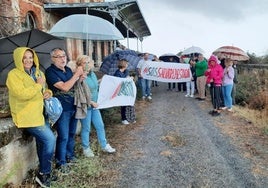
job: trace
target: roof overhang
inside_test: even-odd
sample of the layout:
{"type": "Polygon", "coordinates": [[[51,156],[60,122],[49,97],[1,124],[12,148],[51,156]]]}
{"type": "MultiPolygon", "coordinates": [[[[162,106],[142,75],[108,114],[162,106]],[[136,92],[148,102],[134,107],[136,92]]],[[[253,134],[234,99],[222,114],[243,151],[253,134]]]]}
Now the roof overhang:
{"type": "Polygon", "coordinates": [[[79,3],[45,3],[44,6],[45,11],[52,13],[61,17],[65,17],[74,14],[83,14],[83,13],[100,17],[112,23],[115,23],[115,25],[120,31],[125,38],[139,38],[141,41],[144,37],[152,35],[143,16],[140,9],[137,0],[119,0],[121,1],[103,2],[79,3]]]}

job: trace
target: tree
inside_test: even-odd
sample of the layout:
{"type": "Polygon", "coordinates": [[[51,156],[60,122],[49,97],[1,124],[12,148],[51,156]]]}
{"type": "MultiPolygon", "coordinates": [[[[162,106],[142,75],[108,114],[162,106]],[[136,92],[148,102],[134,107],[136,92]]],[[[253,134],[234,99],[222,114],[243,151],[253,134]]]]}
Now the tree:
{"type": "Polygon", "coordinates": [[[260,63],[262,59],[259,57],[257,57],[255,53],[247,53],[247,55],[251,58],[248,60],[248,64],[259,64],[260,63]]]}

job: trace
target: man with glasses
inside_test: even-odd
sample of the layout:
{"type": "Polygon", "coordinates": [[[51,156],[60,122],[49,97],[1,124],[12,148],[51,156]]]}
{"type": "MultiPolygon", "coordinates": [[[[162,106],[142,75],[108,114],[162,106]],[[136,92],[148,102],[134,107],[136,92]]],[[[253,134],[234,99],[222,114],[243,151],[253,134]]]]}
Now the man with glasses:
{"type": "Polygon", "coordinates": [[[84,73],[82,67],[77,67],[75,74],[67,65],[67,58],[66,54],[64,50],[60,48],[55,48],[50,53],[53,64],[44,72],[47,78],[47,82],[48,86],[53,92],[54,96],[58,98],[62,104],[63,110],[61,115],[56,124],[57,135],[55,159],[56,159],[56,167],[60,172],[64,173],[68,173],[69,169],[66,162],[75,162],[76,158],[74,152],[75,140],[75,136],[77,124],[77,120],[75,118],[74,93],[73,87],[77,80],[84,78],[84,73]]]}

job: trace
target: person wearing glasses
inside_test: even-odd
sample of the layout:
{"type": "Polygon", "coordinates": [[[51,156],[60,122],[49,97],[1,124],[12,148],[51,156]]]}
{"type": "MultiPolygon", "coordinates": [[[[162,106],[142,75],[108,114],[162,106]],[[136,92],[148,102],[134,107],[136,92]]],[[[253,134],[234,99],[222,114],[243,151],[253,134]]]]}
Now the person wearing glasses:
{"type": "Polygon", "coordinates": [[[67,65],[67,58],[66,54],[64,50],[60,48],[54,48],[50,53],[52,62],[51,66],[46,69],[45,73],[47,80],[48,87],[53,91],[55,97],[57,97],[61,103],[63,108],[63,112],[58,120],[55,125],[56,126],[57,136],[55,156],[56,163],[56,167],[61,173],[66,174],[70,172],[69,165],[68,167],[67,162],[70,163],[76,162],[76,159],[74,151],[75,143],[75,136],[77,125],[77,120],[75,117],[75,113],[76,109],[74,103],[74,90],[73,85],[80,79],[84,79],[84,73],[82,67],[78,67],[74,73],[72,71],[67,65]]]}
{"type": "Polygon", "coordinates": [[[34,50],[26,47],[19,47],[14,50],[13,54],[15,66],[8,74],[6,84],[9,91],[9,102],[12,114],[13,121],[16,126],[35,138],[37,150],[37,154],[39,161],[39,171],[35,178],[36,182],[42,187],[50,187],[50,184],[53,177],[51,173],[52,166],[51,162],[54,154],[56,139],[51,129],[49,124],[45,119],[43,113],[44,99],[49,99],[52,95],[52,91],[46,88],[46,80],[43,72],[40,71],[39,66],[39,60],[34,50]]]}

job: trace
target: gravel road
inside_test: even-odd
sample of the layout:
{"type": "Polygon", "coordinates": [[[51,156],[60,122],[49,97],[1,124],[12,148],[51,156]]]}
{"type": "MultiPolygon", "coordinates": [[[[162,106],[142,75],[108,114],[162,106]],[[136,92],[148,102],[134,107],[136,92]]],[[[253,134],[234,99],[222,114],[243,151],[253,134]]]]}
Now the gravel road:
{"type": "MultiPolygon", "coordinates": [[[[252,166],[250,160],[243,157],[240,151],[231,143],[230,138],[222,133],[213,123],[213,119],[223,117],[212,117],[204,110],[199,106],[203,103],[193,98],[185,98],[184,93],[172,91],[166,91],[167,84],[163,83],[158,87],[153,88],[153,102],[142,102],[147,106],[142,115],[138,120],[137,125],[129,125],[139,127],[127,133],[126,137],[132,138],[128,142],[124,143],[127,149],[121,153],[121,160],[113,165],[119,169],[120,173],[119,179],[116,183],[116,187],[137,187],[141,188],[162,187],[178,187],[182,188],[195,187],[221,187],[232,188],[259,187],[261,188],[268,187],[268,177],[254,176],[251,171],[252,166]]],[[[223,113],[222,116],[227,116],[223,113]]]]}

